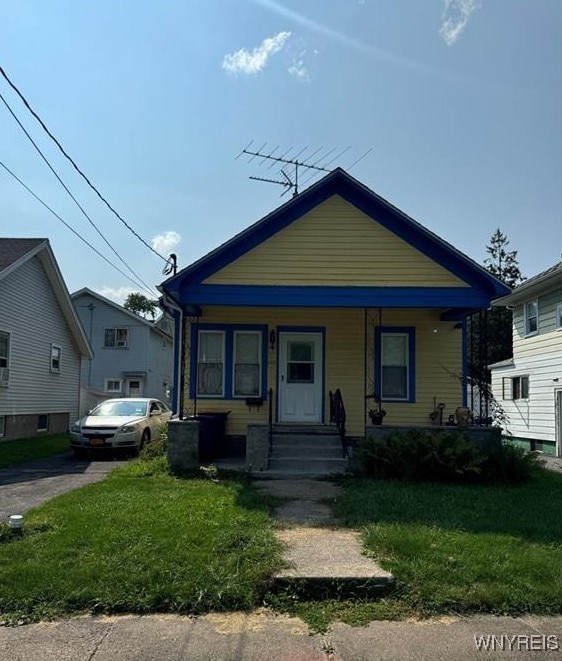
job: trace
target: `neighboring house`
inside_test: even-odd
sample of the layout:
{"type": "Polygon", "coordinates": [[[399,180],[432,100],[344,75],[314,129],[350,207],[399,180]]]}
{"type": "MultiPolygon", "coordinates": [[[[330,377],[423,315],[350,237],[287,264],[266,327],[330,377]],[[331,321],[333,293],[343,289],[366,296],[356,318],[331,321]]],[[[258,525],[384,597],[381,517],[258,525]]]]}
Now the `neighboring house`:
{"type": "Polygon", "coordinates": [[[166,320],[149,321],[86,287],[72,294],[72,299],[77,313],[80,318],[93,350],[93,357],[82,361],[82,388],[81,415],[98,402],[111,397],[153,397],[169,403],[173,377],[172,338],[166,331],[166,320]]]}
{"type": "Polygon", "coordinates": [[[75,311],[55,258],[47,239],[22,239],[0,238],[0,440],[24,438],[41,433],[54,433],[67,431],[71,422],[78,417],[80,381],[80,359],[92,356],[86,336],[75,311]]]}
{"type": "Polygon", "coordinates": [[[514,289],[512,293],[495,301],[494,305],[508,306],[513,309],[513,358],[491,365],[493,394],[507,414],[506,432],[529,447],[550,454],[562,456],[562,261],[529,279],[514,289]]]}
{"type": "Polygon", "coordinates": [[[229,411],[227,435],[245,435],[248,423],[268,423],[270,405],[274,422],[319,425],[330,422],[330,392],[341,390],[346,409],[348,435],[356,437],[364,436],[369,408],[377,407],[367,395],[380,394],[388,425],[427,425],[437,402],[445,404],[445,419],[466,401],[461,381],[466,369],[466,315],[472,310],[488,307],[492,299],[510,290],[481,267],[342,170],[336,169],[317,183],[161,285],[164,305],[174,311],[177,337],[175,361],[176,395],[172,406],[184,415],[198,411],[229,411]]]}

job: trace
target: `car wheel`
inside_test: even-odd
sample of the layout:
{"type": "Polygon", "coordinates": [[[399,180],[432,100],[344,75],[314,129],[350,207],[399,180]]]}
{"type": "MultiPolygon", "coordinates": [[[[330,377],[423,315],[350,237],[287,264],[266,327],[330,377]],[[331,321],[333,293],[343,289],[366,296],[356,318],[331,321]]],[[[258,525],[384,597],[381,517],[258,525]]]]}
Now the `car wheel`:
{"type": "Polygon", "coordinates": [[[150,438],[151,438],[149,429],[145,429],[142,434],[140,442],[136,450],[136,454],[138,455],[145,445],[150,442],[150,438]]]}

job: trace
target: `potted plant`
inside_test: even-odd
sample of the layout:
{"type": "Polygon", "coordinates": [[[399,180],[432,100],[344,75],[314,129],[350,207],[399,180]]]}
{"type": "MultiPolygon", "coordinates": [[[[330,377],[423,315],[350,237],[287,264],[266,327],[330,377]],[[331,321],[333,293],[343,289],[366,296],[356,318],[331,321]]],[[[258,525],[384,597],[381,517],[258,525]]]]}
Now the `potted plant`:
{"type": "Polygon", "coordinates": [[[369,409],[368,414],[371,421],[373,425],[381,425],[384,417],[386,416],[386,412],[381,406],[381,401],[379,396],[376,392],[371,395],[367,396],[367,399],[372,399],[378,404],[378,408],[369,409]]]}
{"type": "Polygon", "coordinates": [[[386,411],[381,408],[376,409],[370,409],[368,413],[370,419],[373,425],[381,425],[384,417],[386,415],[386,411]]]}

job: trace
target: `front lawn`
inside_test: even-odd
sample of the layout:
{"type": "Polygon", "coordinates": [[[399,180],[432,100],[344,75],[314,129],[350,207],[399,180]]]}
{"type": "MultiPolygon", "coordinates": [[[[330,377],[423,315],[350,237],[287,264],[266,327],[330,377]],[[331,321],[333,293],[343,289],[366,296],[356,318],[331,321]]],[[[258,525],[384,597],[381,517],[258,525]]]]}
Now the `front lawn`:
{"type": "Polygon", "coordinates": [[[31,438],[0,442],[0,468],[27,461],[41,458],[69,451],[70,443],[68,433],[45,436],[38,436],[31,438]]]}
{"type": "Polygon", "coordinates": [[[335,511],[345,525],[362,530],[366,551],[396,576],[397,588],[394,594],[378,601],[362,602],[321,602],[302,604],[294,610],[318,628],[324,627],[334,617],[352,623],[362,623],[372,619],[434,616],[446,614],[490,613],[499,614],[562,614],[562,476],[540,469],[530,482],[520,486],[463,486],[447,484],[351,479],[345,484],[343,495],[335,504],[335,511]]]}
{"type": "Polygon", "coordinates": [[[245,481],[174,478],[167,473],[165,457],[150,460],[137,460],[116,470],[103,481],[63,495],[32,511],[26,516],[24,533],[20,539],[3,527],[0,545],[0,621],[28,620],[80,612],[110,613],[123,612],[168,612],[199,613],[211,610],[245,609],[256,605],[266,590],[270,576],[279,563],[280,552],[272,532],[266,504],[245,481]]]}

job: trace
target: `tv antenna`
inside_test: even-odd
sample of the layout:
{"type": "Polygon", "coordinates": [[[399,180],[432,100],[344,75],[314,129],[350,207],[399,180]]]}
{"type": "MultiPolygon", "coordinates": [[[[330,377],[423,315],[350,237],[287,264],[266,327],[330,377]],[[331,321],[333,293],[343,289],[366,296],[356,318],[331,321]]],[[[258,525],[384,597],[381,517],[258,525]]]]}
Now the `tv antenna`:
{"type": "MultiPolygon", "coordinates": [[[[304,155],[310,147],[307,146],[297,152],[292,148],[279,153],[280,145],[272,149],[267,149],[267,142],[254,152],[251,148],[253,140],[237,155],[236,159],[243,155],[251,156],[247,163],[251,163],[255,158],[259,159],[259,165],[269,162],[269,170],[277,164],[283,164],[278,171],[279,178],[252,176],[248,177],[253,180],[276,184],[284,188],[281,197],[291,190],[294,198],[299,192],[299,185],[305,184],[319,172],[331,172],[329,166],[350,150],[351,146],[345,148],[335,155],[336,148],[328,149],[321,147],[309,154],[304,155]],[[299,176],[303,169],[307,171],[307,175],[299,176]]],[[[353,162],[351,168],[373,150],[369,148],[360,158],[353,162]]]]}

